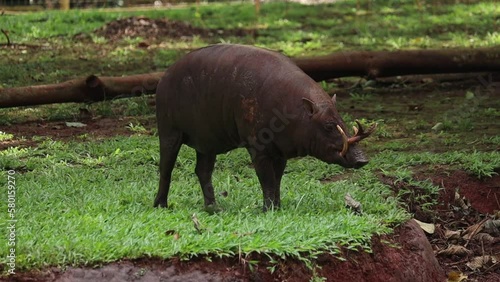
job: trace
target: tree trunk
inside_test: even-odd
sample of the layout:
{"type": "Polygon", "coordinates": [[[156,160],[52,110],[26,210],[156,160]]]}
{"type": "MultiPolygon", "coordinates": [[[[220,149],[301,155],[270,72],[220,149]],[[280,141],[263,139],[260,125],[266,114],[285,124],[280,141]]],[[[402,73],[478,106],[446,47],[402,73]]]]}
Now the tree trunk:
{"type": "MultiPolygon", "coordinates": [[[[341,77],[356,76],[367,76],[371,78],[387,77],[399,75],[483,72],[500,72],[500,46],[491,48],[442,50],[383,51],[369,51],[341,52],[319,57],[293,59],[302,70],[317,81],[341,77]]],[[[83,79],[76,79],[57,84],[0,89],[0,108],[71,102],[92,102],[112,99],[119,97],[127,97],[155,93],[157,84],[163,73],[144,74],[121,77],[99,77],[92,75],[83,79]]]]}

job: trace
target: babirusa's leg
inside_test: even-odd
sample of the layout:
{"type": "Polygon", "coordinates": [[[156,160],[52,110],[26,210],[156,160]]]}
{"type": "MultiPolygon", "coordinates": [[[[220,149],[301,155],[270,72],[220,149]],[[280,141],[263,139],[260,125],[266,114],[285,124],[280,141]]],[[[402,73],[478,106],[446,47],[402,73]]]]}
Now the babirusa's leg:
{"type": "Polygon", "coordinates": [[[178,153],[182,144],[182,133],[175,131],[171,131],[167,132],[159,132],[160,138],[160,179],[158,192],[154,202],[154,207],[167,207],[168,196],[171,179],[172,170],[173,170],[178,153]]]}

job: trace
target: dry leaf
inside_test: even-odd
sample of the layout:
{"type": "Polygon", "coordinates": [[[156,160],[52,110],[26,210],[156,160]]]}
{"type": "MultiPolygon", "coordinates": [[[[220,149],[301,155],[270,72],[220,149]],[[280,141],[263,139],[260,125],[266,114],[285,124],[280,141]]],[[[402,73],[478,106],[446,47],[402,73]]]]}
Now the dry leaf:
{"type": "Polygon", "coordinates": [[[180,236],[179,237],[179,233],[174,230],[166,230],[165,233],[165,235],[170,236],[172,235],[174,240],[178,240],[180,236]]]}
{"type": "Polygon", "coordinates": [[[435,231],[435,225],[430,223],[425,223],[420,221],[416,219],[413,219],[421,228],[423,230],[427,233],[429,234],[433,234],[435,231]]]}
{"type": "Polygon", "coordinates": [[[459,240],[461,238],[460,235],[460,231],[452,230],[450,230],[446,229],[444,235],[447,240],[459,240]]]}
{"type": "Polygon", "coordinates": [[[487,233],[479,233],[474,236],[474,239],[485,244],[490,245],[500,241],[500,238],[496,238],[487,233]]]}
{"type": "Polygon", "coordinates": [[[165,233],[165,235],[169,236],[172,235],[173,235],[177,232],[174,230],[166,230],[165,233]]]}
{"type": "Polygon", "coordinates": [[[360,214],[362,213],[362,207],[361,203],[352,198],[352,196],[348,193],[346,193],[345,198],[344,196],[346,206],[349,208],[351,208],[355,213],[360,214]]]}
{"type": "Polygon", "coordinates": [[[495,212],[492,217],[495,219],[500,219],[500,210],[499,210],[495,212]]]}
{"type": "Polygon", "coordinates": [[[490,219],[486,221],[484,225],[484,232],[496,237],[500,236],[500,220],[492,220],[490,219]]]}
{"type": "Polygon", "coordinates": [[[79,122],[65,122],[65,125],[68,127],[76,127],[74,128],[86,127],[87,125],[83,123],[79,122]]]}
{"type": "Polygon", "coordinates": [[[471,255],[474,253],[462,246],[458,245],[450,245],[447,249],[443,250],[437,252],[437,255],[450,256],[454,255],[458,256],[462,256],[471,255]]]}
{"type": "Polygon", "coordinates": [[[485,256],[480,256],[472,258],[466,265],[473,270],[481,269],[485,269],[490,267],[498,262],[500,258],[500,256],[499,256],[483,255],[485,256]]]}
{"type": "Polygon", "coordinates": [[[448,282],[460,282],[465,280],[469,277],[460,272],[452,271],[448,273],[448,282]]]}
{"type": "Polygon", "coordinates": [[[464,210],[468,210],[469,206],[465,201],[465,197],[461,197],[459,193],[457,192],[455,192],[455,197],[454,201],[457,206],[464,210]]]}
{"type": "Polygon", "coordinates": [[[465,240],[469,240],[476,234],[482,231],[484,227],[484,221],[481,222],[470,226],[463,232],[462,236],[465,240]]]}
{"type": "Polygon", "coordinates": [[[200,235],[202,232],[201,226],[198,219],[197,218],[196,214],[194,213],[191,218],[193,222],[194,226],[194,227],[200,235]]]}

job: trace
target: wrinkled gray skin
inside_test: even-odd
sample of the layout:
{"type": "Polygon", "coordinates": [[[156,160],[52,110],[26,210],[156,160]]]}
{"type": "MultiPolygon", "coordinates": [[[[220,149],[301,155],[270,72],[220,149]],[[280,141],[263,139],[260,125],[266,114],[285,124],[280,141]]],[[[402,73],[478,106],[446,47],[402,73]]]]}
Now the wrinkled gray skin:
{"type": "Polygon", "coordinates": [[[195,149],[197,153],[196,173],[203,191],[205,206],[209,207],[215,204],[214,191],[211,178],[217,154],[223,153],[239,147],[245,147],[249,152],[263,191],[264,201],[264,210],[280,206],[280,182],[288,159],[296,157],[309,155],[331,164],[335,163],[347,168],[360,168],[368,162],[361,150],[353,143],[345,155],[341,156],[343,141],[335,125],[340,125],[347,135],[347,129],[336,109],[335,98],[330,98],[317,83],[308,76],[288,58],[276,52],[249,46],[222,44],[199,49],[188,54],[168,69],[158,85],[156,99],[158,130],[160,141],[160,180],[158,193],[154,202],[155,207],[166,207],[172,171],[181,145],[185,144],[195,149]]]}

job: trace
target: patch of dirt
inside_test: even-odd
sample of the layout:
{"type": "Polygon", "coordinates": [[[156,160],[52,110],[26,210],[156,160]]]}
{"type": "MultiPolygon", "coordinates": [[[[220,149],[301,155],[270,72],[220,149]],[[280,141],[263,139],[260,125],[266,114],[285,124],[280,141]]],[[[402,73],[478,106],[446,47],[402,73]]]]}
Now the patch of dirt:
{"type": "MultiPolygon", "coordinates": [[[[209,29],[193,26],[186,22],[166,19],[152,19],[145,17],[134,16],[132,17],[116,20],[111,22],[96,30],[95,29],[95,34],[111,40],[117,40],[126,37],[141,37],[150,39],[167,37],[170,38],[176,38],[198,36],[204,37],[223,36],[238,36],[255,35],[255,30],[239,29],[209,29]]],[[[78,39],[81,35],[77,35],[78,39]]]]}
{"type": "Polygon", "coordinates": [[[500,175],[495,175],[481,180],[462,171],[455,171],[447,174],[433,173],[431,178],[434,184],[443,188],[440,193],[436,209],[438,215],[436,219],[437,227],[437,232],[430,236],[429,239],[437,250],[440,262],[444,269],[449,273],[457,272],[465,274],[471,278],[477,277],[477,281],[500,281],[500,234],[499,219],[500,213],[500,175]],[[473,270],[469,265],[475,258],[489,256],[497,256],[497,262],[488,262],[484,267],[473,270]],[[445,250],[451,246],[463,246],[467,252],[458,251],[448,255],[445,250]],[[495,230],[488,231],[486,227],[488,222],[494,222],[498,224],[495,230]],[[452,231],[459,232],[460,236],[447,237],[452,231]],[[472,232],[472,238],[467,237],[472,232]],[[497,217],[493,216],[497,212],[497,217]],[[441,256],[438,251],[442,251],[441,256]]]}
{"type": "Polygon", "coordinates": [[[478,179],[473,177],[462,171],[456,171],[451,173],[441,174],[433,174],[432,179],[433,183],[440,186],[445,189],[442,191],[438,200],[440,209],[444,211],[449,211],[454,204],[455,206],[455,192],[467,199],[473,209],[482,214],[494,214],[495,211],[500,211],[500,176],[495,174],[492,178],[478,179]]]}
{"type": "Polygon", "coordinates": [[[422,198],[426,193],[423,188],[400,181],[396,181],[381,175],[381,181],[393,187],[396,194],[403,189],[409,192],[404,193],[403,198],[408,207],[409,212],[414,214],[416,219],[428,223],[433,223],[436,229],[433,234],[427,234],[441,267],[445,270],[449,277],[464,275],[473,281],[500,281],[500,202],[500,174],[481,180],[463,171],[453,171],[437,170],[430,172],[419,172],[415,178],[422,180],[431,180],[433,184],[441,187],[436,206],[432,207],[424,207],[428,200],[422,198]],[[488,261],[481,267],[476,267],[471,264],[479,258],[483,258],[488,261]],[[493,226],[488,228],[488,223],[493,226]],[[492,260],[490,256],[496,256],[492,260]]]}
{"type": "Polygon", "coordinates": [[[43,121],[19,123],[14,126],[6,125],[0,125],[0,131],[15,135],[13,140],[0,141],[0,151],[15,146],[25,147],[32,146],[36,146],[39,142],[43,141],[43,137],[50,138],[54,140],[76,140],[74,139],[84,140],[88,137],[95,138],[105,138],[119,135],[124,136],[128,136],[135,133],[128,127],[131,123],[136,124],[141,124],[146,130],[146,134],[151,133],[151,129],[156,126],[156,122],[154,118],[148,119],[136,117],[126,117],[122,118],[107,118],[85,119],[79,120],[86,126],[80,127],[73,127],[67,126],[66,122],[62,121],[53,121],[51,122],[43,121]],[[39,141],[33,140],[33,137],[37,137],[39,141]]]}
{"type": "Polygon", "coordinates": [[[1,43],[3,44],[0,44],[0,48],[5,49],[15,49],[20,50],[33,49],[37,49],[42,48],[42,46],[29,44],[23,44],[13,43],[9,44],[5,43],[1,43]]]}
{"type": "MultiPolygon", "coordinates": [[[[166,260],[149,258],[134,260],[124,260],[96,268],[85,267],[81,268],[70,267],[65,270],[54,268],[18,274],[7,281],[48,281],[69,282],[92,281],[96,282],[113,281],[180,281],[184,282],[207,281],[309,281],[314,274],[301,262],[294,259],[281,260],[277,258],[278,263],[274,265],[270,263],[267,256],[255,255],[245,261],[256,260],[260,262],[250,269],[243,259],[236,257],[219,259],[213,257],[210,262],[204,258],[197,258],[186,261],[175,259],[166,260]],[[269,271],[274,266],[275,272],[269,271]]],[[[414,221],[410,221],[396,229],[394,234],[390,236],[376,236],[372,237],[373,253],[359,252],[343,249],[342,254],[343,260],[329,254],[320,255],[315,264],[320,267],[315,270],[319,276],[325,277],[329,281],[370,281],[374,282],[401,281],[409,282],[414,281],[443,281],[446,276],[433,255],[432,249],[423,232],[414,221]],[[398,247],[389,246],[387,242],[398,245],[398,247]]]]}

